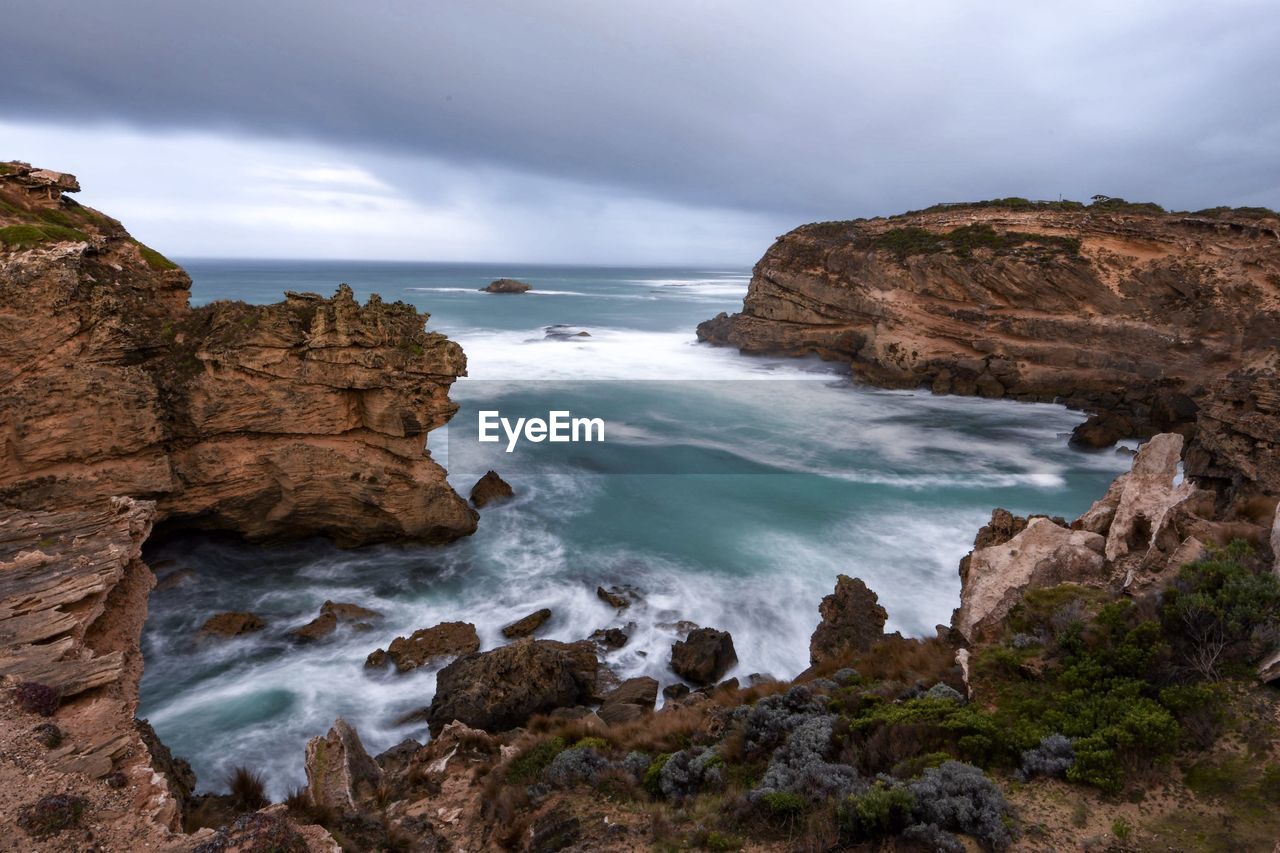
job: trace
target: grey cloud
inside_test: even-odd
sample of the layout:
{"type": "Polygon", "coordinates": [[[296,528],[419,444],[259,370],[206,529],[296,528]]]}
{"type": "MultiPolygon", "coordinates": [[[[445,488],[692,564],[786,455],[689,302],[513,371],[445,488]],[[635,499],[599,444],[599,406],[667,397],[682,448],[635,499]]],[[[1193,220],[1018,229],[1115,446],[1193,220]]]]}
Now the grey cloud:
{"type": "MultiPolygon", "coordinates": [[[[216,129],[378,149],[584,182],[688,205],[716,205],[803,219],[875,214],[946,200],[1009,194],[1080,197],[1100,191],[1187,207],[1222,202],[1280,204],[1280,17],[1269,2],[998,3],[696,2],[333,2],[329,0],[226,0],[214,3],[42,0],[7,9],[0,37],[1,118],[67,122],[120,121],[143,127],[216,129]]],[[[383,178],[415,184],[413,174],[383,178]]]]}

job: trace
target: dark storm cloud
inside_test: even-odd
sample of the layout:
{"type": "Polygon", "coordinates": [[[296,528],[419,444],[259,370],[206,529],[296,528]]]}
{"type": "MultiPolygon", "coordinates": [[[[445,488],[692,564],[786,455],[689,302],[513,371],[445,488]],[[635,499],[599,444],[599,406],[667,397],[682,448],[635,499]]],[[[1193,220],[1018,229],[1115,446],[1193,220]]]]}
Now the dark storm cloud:
{"type": "MultiPolygon", "coordinates": [[[[887,212],[936,201],[1010,194],[1078,197],[1100,191],[1191,207],[1217,202],[1280,204],[1280,18],[1273,3],[1051,3],[649,2],[323,2],[319,0],[183,2],[39,0],[9,7],[0,26],[1,118],[84,123],[109,119],[147,128],[195,129],[318,140],[589,182],[689,205],[717,205],[810,219],[887,212]]],[[[381,176],[413,187],[414,174],[381,176]]]]}

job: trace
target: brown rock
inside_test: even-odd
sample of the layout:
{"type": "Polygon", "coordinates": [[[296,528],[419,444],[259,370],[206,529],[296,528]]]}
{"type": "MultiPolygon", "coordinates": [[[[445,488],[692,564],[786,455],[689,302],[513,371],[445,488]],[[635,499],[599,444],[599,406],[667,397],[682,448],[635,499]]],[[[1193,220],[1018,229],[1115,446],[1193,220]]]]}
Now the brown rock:
{"type": "Polygon", "coordinates": [[[698,338],[753,353],[813,354],[848,363],[852,374],[875,385],[899,388],[929,386],[939,392],[1067,402],[1097,415],[1075,432],[1075,442],[1105,447],[1124,435],[1140,437],[1162,432],[1197,433],[1187,473],[1280,492],[1280,454],[1266,451],[1280,432],[1280,383],[1272,360],[1280,335],[1280,221],[1225,215],[1219,218],[1122,209],[1104,202],[1089,207],[1062,205],[947,205],[895,217],[804,225],[779,238],[757,263],[740,314],[718,316],[698,326],[698,338]]]}
{"type": "Polygon", "coordinates": [[[327,600],[321,605],[320,615],[332,614],[339,622],[370,622],[379,620],[383,617],[380,612],[350,603],[337,603],[327,600]]]}
{"type": "Polygon", "coordinates": [[[46,509],[70,508],[113,495],[143,495],[156,499],[158,521],[235,531],[255,540],[326,534],[345,545],[401,539],[443,542],[474,532],[477,515],[448,485],[444,471],[423,452],[425,435],[447,422],[457,408],[446,396],[452,381],[466,369],[462,350],[442,335],[422,330],[426,317],[411,306],[372,297],[362,306],[344,284],[332,298],[297,293],[272,306],[222,301],[192,309],[188,304],[189,278],[181,269],[133,240],[118,222],[62,197],[71,176],[51,178],[25,165],[0,171],[0,227],[66,221],[72,234],[42,241],[24,252],[0,243],[0,281],[16,284],[0,288],[0,412],[22,412],[22,423],[9,431],[0,476],[0,504],[46,509]]]}
{"type": "Polygon", "coordinates": [[[708,685],[717,682],[737,660],[731,636],[728,632],[707,628],[700,628],[689,632],[686,638],[672,644],[671,668],[677,675],[697,685],[708,685]]]}
{"type": "Polygon", "coordinates": [[[644,676],[625,680],[619,687],[605,695],[597,714],[605,723],[612,726],[635,720],[653,711],[657,699],[658,683],[655,679],[644,676]]]}
{"type": "Polygon", "coordinates": [[[326,736],[313,738],[306,745],[305,769],[307,778],[307,792],[314,805],[344,815],[358,812],[361,801],[369,799],[382,778],[382,771],[365,750],[357,732],[343,718],[338,718],[326,736]]]}
{"type": "Polygon", "coordinates": [[[461,622],[447,622],[428,628],[418,630],[408,637],[396,637],[386,650],[378,649],[367,657],[365,666],[371,668],[384,667],[388,661],[394,662],[398,672],[404,672],[445,659],[476,652],[479,648],[479,640],[474,624],[461,622]]]}
{"type": "Polygon", "coordinates": [[[516,639],[530,636],[546,623],[552,616],[552,611],[546,607],[528,615],[506,626],[502,630],[503,636],[509,639],[516,639]]]}
{"type": "Polygon", "coordinates": [[[155,591],[163,591],[191,585],[198,580],[198,575],[193,571],[189,569],[181,569],[170,572],[158,580],[155,587],[155,591]]]}
{"type": "Polygon", "coordinates": [[[633,601],[639,597],[635,589],[628,586],[612,586],[607,589],[598,585],[596,593],[598,598],[610,606],[620,610],[629,607],[633,601]]]}
{"type": "Polygon", "coordinates": [[[204,622],[200,629],[200,634],[228,638],[234,637],[263,630],[266,626],[265,620],[255,614],[246,612],[223,612],[210,617],[204,622]]]}
{"type": "Polygon", "coordinates": [[[493,281],[484,288],[480,288],[484,292],[506,294],[515,294],[524,293],[532,289],[530,285],[514,279],[502,278],[493,281]]]}
{"type": "Polygon", "coordinates": [[[304,642],[313,642],[333,634],[336,630],[338,623],[337,617],[332,613],[320,613],[322,614],[305,625],[289,631],[289,636],[296,640],[304,642]]]}
{"type": "Polygon", "coordinates": [[[1104,584],[1109,577],[1103,553],[1105,540],[1098,534],[1082,530],[1073,531],[1042,517],[1031,519],[1026,528],[1009,541],[973,551],[967,559],[967,570],[962,576],[961,603],[953,619],[953,626],[969,642],[997,633],[1009,611],[1020,601],[1027,590],[1069,582],[1084,584],[1104,584]]]}
{"type": "Polygon", "coordinates": [[[629,641],[629,636],[627,632],[618,628],[610,628],[606,629],[599,629],[593,632],[589,637],[590,640],[605,648],[612,649],[622,648],[629,641]]]}
{"type": "Polygon", "coordinates": [[[525,639],[487,652],[469,654],[454,661],[438,673],[436,693],[428,710],[428,722],[433,735],[453,720],[490,732],[498,732],[521,726],[533,715],[589,703],[597,695],[598,663],[592,644],[586,642],[569,644],[548,640],[525,639]]]}
{"type": "Polygon", "coordinates": [[[514,492],[511,486],[494,471],[490,470],[478,480],[471,490],[470,497],[471,503],[479,509],[491,503],[499,503],[514,497],[514,492]]]}
{"type": "Polygon", "coordinates": [[[691,691],[688,685],[678,682],[666,686],[662,691],[663,699],[674,702],[683,699],[689,695],[691,691]]]}
{"type": "Polygon", "coordinates": [[[883,637],[887,613],[878,603],[878,596],[859,579],[839,574],[833,595],[825,596],[819,606],[821,621],[811,637],[810,648],[811,664],[839,658],[851,652],[867,650],[883,637]]]}

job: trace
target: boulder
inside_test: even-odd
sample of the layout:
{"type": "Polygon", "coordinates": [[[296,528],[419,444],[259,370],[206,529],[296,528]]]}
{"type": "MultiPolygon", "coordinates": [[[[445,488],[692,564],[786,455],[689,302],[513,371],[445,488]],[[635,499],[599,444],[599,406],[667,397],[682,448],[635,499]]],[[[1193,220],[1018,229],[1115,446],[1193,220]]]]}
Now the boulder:
{"type": "Polygon", "coordinates": [[[629,641],[629,634],[621,628],[615,628],[599,629],[593,632],[588,638],[604,649],[615,649],[622,648],[629,641]]]}
{"type": "MultiPolygon", "coordinates": [[[[1130,475],[1126,473],[1116,478],[1111,484],[1103,497],[1093,503],[1088,510],[1071,524],[1072,528],[1100,534],[1105,536],[1109,530],[1126,483],[1130,475]]],[[[975,542],[975,547],[979,547],[975,542]]]]}
{"type": "Polygon", "coordinates": [[[818,607],[822,620],[810,638],[810,664],[836,659],[856,651],[866,651],[883,637],[887,613],[878,603],[878,597],[862,580],[844,575],[839,575],[832,595],[825,596],[818,607]]]}
{"type": "Polygon", "coordinates": [[[1124,482],[1108,532],[1104,553],[1108,560],[1115,560],[1132,552],[1145,552],[1168,509],[1183,498],[1192,488],[1188,482],[1176,488],[1174,482],[1184,441],[1183,436],[1175,433],[1166,433],[1155,436],[1141,446],[1135,457],[1132,469],[1124,482]]]}
{"type": "Polygon", "coordinates": [[[320,615],[333,615],[340,622],[370,622],[379,620],[383,617],[380,612],[350,603],[335,602],[327,600],[321,605],[320,615]]]}
{"type": "Polygon", "coordinates": [[[408,637],[396,637],[386,650],[379,649],[369,655],[365,665],[370,668],[384,667],[388,661],[393,662],[398,672],[406,672],[424,665],[478,651],[479,640],[474,624],[461,622],[445,622],[430,628],[420,629],[408,637]]]}
{"type": "Polygon", "coordinates": [[[514,279],[506,278],[501,278],[493,281],[485,287],[480,289],[482,292],[504,294],[515,294],[524,293],[532,289],[530,285],[514,279]]]}
{"type": "Polygon", "coordinates": [[[371,797],[382,776],[382,771],[366,751],[355,729],[342,718],[338,718],[326,736],[313,738],[307,743],[305,753],[305,767],[308,795],[315,806],[322,809],[330,809],[342,815],[358,812],[358,803],[371,797]]]}
{"type": "Polygon", "coordinates": [[[1008,542],[975,550],[967,557],[966,570],[962,574],[961,605],[953,617],[953,625],[968,642],[997,633],[1003,620],[1028,590],[1068,582],[1083,584],[1100,584],[1107,581],[1109,574],[1103,554],[1106,540],[1099,534],[1065,528],[1046,518],[1032,518],[1024,530],[1008,542]]]}
{"type": "Polygon", "coordinates": [[[263,630],[266,626],[266,621],[258,615],[247,612],[225,612],[216,614],[205,621],[199,630],[202,635],[229,638],[263,630]]]}
{"type": "Polygon", "coordinates": [[[565,643],[548,640],[524,639],[490,651],[468,654],[450,663],[438,673],[436,692],[426,716],[433,736],[450,722],[457,720],[468,726],[491,732],[500,732],[521,726],[533,715],[592,702],[598,696],[599,662],[591,642],[565,643]]]}
{"type": "Polygon", "coordinates": [[[731,636],[728,632],[707,628],[699,628],[689,632],[685,639],[672,643],[671,668],[677,675],[697,685],[708,685],[717,682],[738,661],[731,636]]]}
{"type": "Polygon", "coordinates": [[[629,586],[612,586],[608,588],[598,586],[596,592],[598,598],[610,606],[620,610],[628,607],[640,597],[636,589],[629,586]]]}
{"type": "Polygon", "coordinates": [[[626,680],[618,687],[605,696],[597,713],[604,722],[611,726],[633,721],[653,711],[655,706],[658,692],[658,681],[650,677],[643,676],[626,680]]]}
{"type": "Polygon", "coordinates": [[[675,702],[683,699],[690,695],[691,691],[688,685],[677,682],[666,686],[661,692],[665,700],[675,702]]]}
{"type": "Polygon", "coordinates": [[[543,608],[528,615],[502,628],[502,635],[509,639],[516,639],[530,636],[552,618],[552,611],[548,608],[543,608]]]}
{"type": "Polygon", "coordinates": [[[490,470],[479,479],[473,487],[470,494],[471,503],[478,508],[482,508],[488,504],[501,502],[514,497],[514,489],[494,471],[490,470]]]}
{"type": "Polygon", "coordinates": [[[303,642],[313,642],[333,634],[336,630],[338,623],[337,617],[331,613],[322,613],[321,615],[301,627],[290,630],[287,634],[293,639],[303,642]]]}

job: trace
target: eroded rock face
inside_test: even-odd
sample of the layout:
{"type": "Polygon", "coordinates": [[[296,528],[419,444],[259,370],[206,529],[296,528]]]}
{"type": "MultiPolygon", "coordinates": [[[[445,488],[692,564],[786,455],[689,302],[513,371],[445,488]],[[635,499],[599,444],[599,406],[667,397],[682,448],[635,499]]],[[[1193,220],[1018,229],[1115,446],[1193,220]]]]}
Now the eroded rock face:
{"type": "Polygon", "coordinates": [[[342,718],[338,718],[326,736],[314,738],[307,743],[305,765],[307,780],[307,792],[312,802],[318,807],[332,809],[341,815],[356,812],[360,802],[370,797],[382,775],[381,769],[367,753],[355,729],[342,718]]]}
{"type": "Polygon", "coordinates": [[[810,648],[810,663],[814,664],[839,658],[851,652],[867,650],[883,637],[888,612],[878,604],[878,596],[859,579],[839,574],[833,594],[823,598],[819,606],[821,621],[811,637],[810,648]]]}
{"type": "Polygon", "coordinates": [[[678,675],[696,685],[709,685],[718,682],[731,667],[738,662],[731,635],[727,632],[709,628],[698,628],[689,632],[685,639],[672,643],[671,668],[678,675]]]}
{"type": "Polygon", "coordinates": [[[133,240],[119,223],[64,196],[75,180],[50,183],[28,167],[9,166],[0,177],[0,228],[17,225],[25,241],[0,243],[0,410],[14,415],[0,443],[0,503],[23,508],[62,508],[120,494],[155,499],[160,522],[234,530],[256,540],[323,534],[349,545],[393,539],[445,541],[473,532],[477,515],[447,484],[444,471],[423,452],[427,432],[445,423],[457,408],[446,395],[453,379],[465,372],[465,359],[458,345],[423,328],[426,317],[404,303],[384,303],[375,296],[361,306],[344,284],[332,298],[290,293],[284,302],[264,307],[224,301],[194,309],[188,307],[189,278],[180,268],[133,240]]]}
{"type": "Polygon", "coordinates": [[[1048,518],[1038,517],[1030,520],[1022,531],[1008,541],[972,551],[962,577],[961,605],[953,617],[953,627],[970,643],[997,631],[1012,607],[1020,601],[1027,590],[1067,582],[1082,584],[1104,584],[1109,578],[1104,552],[1106,540],[1100,534],[1061,527],[1048,518]]]}
{"type": "Polygon", "coordinates": [[[589,703],[597,695],[598,661],[592,643],[584,642],[568,644],[555,641],[526,639],[487,652],[470,654],[456,660],[441,670],[437,677],[437,688],[428,713],[428,722],[433,735],[455,719],[468,726],[490,732],[504,731],[522,725],[533,715],[589,703]]]}
{"type": "Polygon", "coordinates": [[[1174,434],[1162,434],[1154,437],[1140,447],[1130,472],[1125,478],[1108,531],[1105,551],[1107,559],[1114,560],[1136,550],[1147,550],[1169,507],[1188,494],[1191,489],[1190,483],[1176,489],[1174,483],[1183,445],[1183,436],[1174,434]]]}
{"type": "Polygon", "coordinates": [[[1257,407],[1277,405],[1270,391],[1258,401],[1242,375],[1229,398],[1209,386],[1273,348],[1280,332],[1280,220],[1213,219],[1084,208],[1072,209],[951,206],[897,217],[806,225],[781,237],[757,264],[741,313],[708,320],[697,329],[701,339],[751,352],[813,353],[848,363],[856,376],[884,387],[930,387],[936,392],[1048,401],[1057,399],[1106,416],[1113,426],[1095,421],[1081,434],[1094,444],[1110,442],[1123,433],[1148,435],[1161,430],[1191,432],[1200,407],[1223,426],[1222,439],[1205,441],[1205,467],[1232,471],[1253,466],[1244,444],[1256,441],[1257,407]],[[1236,400],[1219,411],[1212,399],[1236,400]]]}

